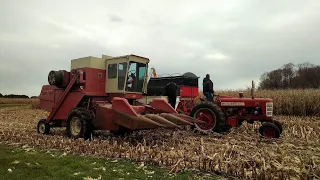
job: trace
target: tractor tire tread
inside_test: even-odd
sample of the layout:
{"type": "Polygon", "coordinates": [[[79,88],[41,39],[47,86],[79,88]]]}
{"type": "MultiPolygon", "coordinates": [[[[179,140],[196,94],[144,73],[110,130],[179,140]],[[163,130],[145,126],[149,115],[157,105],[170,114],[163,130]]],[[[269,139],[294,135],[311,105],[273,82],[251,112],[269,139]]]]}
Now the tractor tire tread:
{"type": "Polygon", "coordinates": [[[276,120],[273,120],[273,122],[279,129],[280,131],[280,135],[283,131],[283,126],[281,122],[276,120]]]}
{"type": "Polygon", "coordinates": [[[280,130],[277,125],[272,122],[266,122],[262,124],[262,125],[259,129],[259,133],[262,137],[263,135],[263,131],[265,127],[271,127],[275,129],[276,133],[274,138],[279,138],[281,133],[280,134],[280,130]]]}

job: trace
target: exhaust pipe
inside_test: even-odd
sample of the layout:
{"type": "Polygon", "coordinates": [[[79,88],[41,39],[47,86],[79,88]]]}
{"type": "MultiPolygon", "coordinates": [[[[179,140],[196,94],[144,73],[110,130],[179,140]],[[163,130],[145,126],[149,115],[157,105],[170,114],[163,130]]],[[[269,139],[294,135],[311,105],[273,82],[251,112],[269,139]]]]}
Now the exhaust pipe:
{"type": "Polygon", "coordinates": [[[252,79],[252,83],[251,94],[252,99],[254,99],[254,81],[252,79]]]}

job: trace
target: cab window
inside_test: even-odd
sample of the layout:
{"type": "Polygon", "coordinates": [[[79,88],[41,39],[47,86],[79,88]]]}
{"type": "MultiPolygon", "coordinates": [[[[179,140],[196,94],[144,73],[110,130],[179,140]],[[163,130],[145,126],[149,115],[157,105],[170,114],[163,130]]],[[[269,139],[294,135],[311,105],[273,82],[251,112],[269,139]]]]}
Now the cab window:
{"type": "Polygon", "coordinates": [[[127,81],[126,87],[126,91],[133,92],[142,92],[144,83],[145,76],[146,70],[146,65],[147,64],[130,61],[129,65],[127,81]]]}
{"type": "Polygon", "coordinates": [[[121,63],[119,63],[118,66],[118,90],[124,90],[125,82],[126,75],[127,69],[127,63],[125,62],[121,63]]]}
{"type": "Polygon", "coordinates": [[[113,79],[117,77],[117,64],[115,63],[113,64],[109,64],[108,67],[108,79],[113,79]]]}

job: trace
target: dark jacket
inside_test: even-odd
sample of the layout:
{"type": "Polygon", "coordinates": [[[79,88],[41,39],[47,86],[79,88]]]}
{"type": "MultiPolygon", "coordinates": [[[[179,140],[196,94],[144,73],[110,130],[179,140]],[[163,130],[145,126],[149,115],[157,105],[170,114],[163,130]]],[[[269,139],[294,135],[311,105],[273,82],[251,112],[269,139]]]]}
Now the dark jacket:
{"type": "Polygon", "coordinates": [[[170,82],[166,85],[165,90],[165,96],[177,96],[177,90],[178,88],[176,84],[172,82],[170,82]]]}
{"type": "Polygon", "coordinates": [[[207,92],[214,93],[213,88],[213,83],[210,79],[206,78],[204,78],[203,81],[203,92],[207,92]]]}

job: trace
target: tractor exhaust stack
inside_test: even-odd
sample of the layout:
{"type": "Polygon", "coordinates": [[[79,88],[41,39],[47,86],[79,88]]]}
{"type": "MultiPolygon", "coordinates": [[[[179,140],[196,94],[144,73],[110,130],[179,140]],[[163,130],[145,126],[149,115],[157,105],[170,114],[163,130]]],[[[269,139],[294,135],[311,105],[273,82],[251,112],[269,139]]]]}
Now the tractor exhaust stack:
{"type": "Polygon", "coordinates": [[[254,81],[252,79],[252,83],[251,94],[252,99],[254,99],[254,87],[255,89],[254,85],[254,81]]]}

